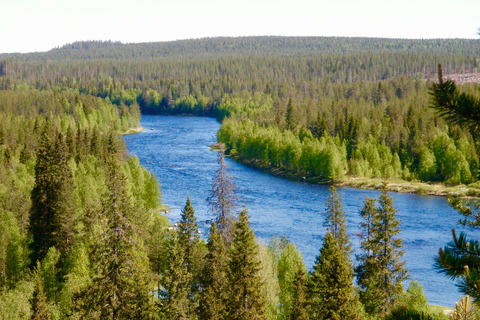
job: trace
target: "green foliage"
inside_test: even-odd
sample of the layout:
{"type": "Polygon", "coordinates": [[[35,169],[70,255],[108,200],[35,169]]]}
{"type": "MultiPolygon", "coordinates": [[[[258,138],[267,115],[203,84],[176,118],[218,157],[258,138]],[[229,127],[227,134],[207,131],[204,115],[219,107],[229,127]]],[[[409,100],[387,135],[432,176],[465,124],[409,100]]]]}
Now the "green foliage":
{"type": "Polygon", "coordinates": [[[31,307],[31,300],[33,293],[35,289],[35,285],[34,281],[26,280],[24,279],[16,282],[15,287],[7,291],[6,288],[0,289],[0,319],[5,320],[18,320],[29,319],[32,314],[31,307]]]}
{"type": "Polygon", "coordinates": [[[261,295],[265,298],[265,310],[267,319],[273,320],[277,318],[279,311],[279,294],[280,290],[279,286],[277,262],[275,257],[272,253],[269,247],[264,244],[259,244],[259,253],[258,258],[260,262],[260,281],[262,285],[261,291],[261,295]]]}
{"type": "Polygon", "coordinates": [[[43,285],[42,280],[39,275],[36,275],[34,279],[35,281],[35,289],[31,300],[32,310],[32,316],[29,318],[32,320],[50,320],[52,317],[47,301],[47,296],[43,289],[43,285]]]}
{"type": "Polygon", "coordinates": [[[262,290],[262,278],[260,273],[261,267],[261,263],[259,260],[259,250],[258,245],[255,240],[255,236],[249,225],[249,217],[245,208],[239,215],[239,220],[235,225],[235,231],[233,240],[229,249],[228,274],[228,286],[229,290],[228,311],[228,319],[266,319],[265,300],[262,290]]]}
{"type": "Polygon", "coordinates": [[[166,267],[161,282],[163,289],[160,293],[160,299],[158,305],[161,317],[165,318],[169,317],[173,319],[187,319],[191,316],[190,311],[191,304],[190,299],[192,276],[188,271],[187,265],[185,262],[185,255],[183,247],[179,244],[179,239],[176,232],[172,232],[169,237],[167,248],[166,267]]]}
{"type": "Polygon", "coordinates": [[[44,130],[42,138],[35,168],[35,185],[32,191],[32,205],[30,219],[29,231],[33,239],[30,245],[31,251],[31,265],[44,258],[51,247],[55,247],[64,254],[69,252],[73,235],[73,226],[75,222],[73,190],[74,185],[71,169],[68,164],[68,155],[66,151],[65,141],[61,133],[57,135],[54,124],[47,120],[47,125],[44,130]]]}
{"type": "MultiPolygon", "coordinates": [[[[474,298],[480,297],[480,292],[477,285],[478,280],[480,280],[480,261],[478,257],[480,250],[480,246],[477,239],[468,239],[467,235],[462,232],[458,237],[454,229],[452,229],[453,240],[447,244],[444,248],[439,250],[439,254],[436,258],[434,267],[441,273],[452,279],[457,280],[460,291],[474,298]]],[[[479,212],[480,204],[476,201],[465,200],[460,198],[455,198],[451,197],[448,202],[465,217],[459,221],[462,225],[467,225],[473,228],[477,228],[480,226],[479,221],[479,212]]]]}
{"type": "Polygon", "coordinates": [[[357,302],[354,290],[353,283],[354,271],[348,256],[340,244],[338,239],[335,238],[331,232],[327,232],[323,244],[311,275],[310,292],[312,319],[359,319],[359,315],[357,312],[357,302]]]}
{"type": "Polygon", "coordinates": [[[310,315],[309,304],[310,303],[308,291],[308,279],[305,270],[299,269],[295,275],[294,281],[292,284],[292,300],[291,307],[287,319],[292,320],[305,320],[310,319],[310,315]]]}
{"type": "MultiPolygon", "coordinates": [[[[296,306],[295,303],[295,295],[296,293],[301,301],[303,298],[306,302],[306,293],[305,289],[306,283],[301,281],[306,280],[306,267],[303,261],[302,255],[293,243],[288,242],[284,247],[281,253],[281,255],[278,261],[278,281],[280,289],[280,294],[279,298],[280,302],[280,319],[288,319],[296,306]],[[296,278],[300,272],[301,271],[304,278],[298,279],[296,278]],[[295,293],[296,290],[302,290],[302,292],[295,293]],[[295,285],[304,287],[296,288],[295,285]],[[297,280],[299,283],[295,284],[297,280]]],[[[296,303],[302,303],[300,301],[296,303]]]]}
{"type": "Polygon", "coordinates": [[[121,169],[118,157],[119,148],[116,136],[110,134],[108,148],[110,152],[107,158],[107,173],[106,178],[107,192],[103,198],[100,220],[103,224],[101,238],[94,247],[90,259],[93,270],[92,284],[79,294],[80,302],[77,308],[82,316],[95,317],[100,317],[108,319],[127,318],[139,318],[148,317],[151,313],[151,283],[148,268],[148,261],[140,239],[135,226],[129,219],[129,215],[132,210],[132,203],[127,194],[125,177],[121,169]]]}
{"type": "Polygon", "coordinates": [[[480,122],[480,100],[473,95],[464,92],[460,92],[455,83],[450,80],[445,81],[440,63],[438,69],[438,83],[432,83],[430,93],[432,97],[431,107],[436,110],[438,115],[445,118],[450,123],[455,123],[461,126],[469,126],[473,131],[478,131],[478,125],[480,122]]]}
{"type": "Polygon", "coordinates": [[[221,320],[226,318],[228,310],[227,307],[228,296],[227,275],[227,254],[223,240],[217,230],[216,223],[212,222],[209,239],[207,244],[208,252],[205,258],[205,262],[201,279],[202,294],[200,296],[199,308],[198,312],[200,320],[221,320]]]}
{"type": "Polygon", "coordinates": [[[327,215],[326,219],[324,223],[324,227],[326,227],[327,232],[331,233],[331,234],[342,251],[345,252],[346,258],[351,252],[351,244],[347,232],[347,228],[345,218],[345,213],[343,210],[341,199],[338,195],[335,187],[331,185],[330,190],[330,194],[326,202],[326,211],[327,215]]]}
{"type": "Polygon", "coordinates": [[[408,276],[408,272],[404,267],[405,261],[399,261],[403,255],[401,238],[397,237],[400,231],[400,221],[395,219],[396,211],[393,206],[393,202],[385,186],[378,201],[380,207],[375,207],[375,200],[367,197],[364,207],[360,213],[364,221],[362,225],[364,232],[361,247],[362,252],[357,258],[360,263],[356,268],[357,278],[360,289],[360,300],[363,304],[367,313],[372,315],[379,314],[385,316],[403,294],[403,288],[402,281],[408,276]]]}

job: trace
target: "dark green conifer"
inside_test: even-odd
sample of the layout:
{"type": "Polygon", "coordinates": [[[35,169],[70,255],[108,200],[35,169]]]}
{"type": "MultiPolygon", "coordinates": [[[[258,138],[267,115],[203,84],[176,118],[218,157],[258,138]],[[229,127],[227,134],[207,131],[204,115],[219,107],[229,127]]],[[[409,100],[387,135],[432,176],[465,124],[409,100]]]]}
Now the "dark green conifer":
{"type": "Polygon", "coordinates": [[[384,317],[395,304],[395,299],[399,297],[403,292],[403,287],[402,282],[408,275],[408,271],[404,267],[405,261],[401,262],[400,260],[404,253],[402,249],[402,239],[397,237],[400,231],[399,222],[395,217],[396,211],[393,205],[393,201],[388,192],[384,185],[380,198],[378,199],[379,207],[375,209],[372,200],[367,199],[362,214],[369,222],[362,225],[368,236],[363,240],[361,246],[363,254],[358,257],[360,264],[357,269],[358,281],[361,290],[360,295],[361,302],[364,304],[366,311],[370,314],[382,314],[384,317]]]}
{"type": "Polygon", "coordinates": [[[331,232],[327,232],[325,237],[323,246],[318,257],[312,273],[310,289],[311,297],[311,307],[312,319],[358,319],[357,306],[357,301],[354,292],[353,282],[354,272],[348,255],[344,252],[331,232]]]}
{"type": "Polygon", "coordinates": [[[290,97],[288,104],[287,103],[286,117],[285,121],[286,123],[287,129],[293,132],[296,130],[297,122],[297,120],[295,116],[295,109],[293,105],[292,99],[290,97]]]}
{"type": "Polygon", "coordinates": [[[199,284],[200,280],[201,266],[203,261],[203,257],[199,249],[199,241],[200,243],[198,227],[194,213],[194,209],[191,204],[190,198],[188,196],[184,209],[182,210],[181,219],[179,223],[177,232],[178,236],[178,242],[182,250],[184,263],[187,271],[190,275],[190,295],[189,314],[193,316],[198,306],[199,284]]]}
{"type": "Polygon", "coordinates": [[[30,214],[29,232],[33,238],[30,244],[31,254],[31,266],[36,265],[37,260],[42,260],[46,255],[50,247],[54,246],[63,254],[69,251],[73,236],[74,214],[75,210],[74,185],[72,172],[68,164],[68,151],[62,133],[55,134],[56,130],[52,120],[48,120],[41,138],[35,169],[35,184],[31,194],[32,203],[30,214]]]}
{"type": "Polygon", "coordinates": [[[201,280],[201,284],[202,292],[200,297],[199,314],[199,319],[204,320],[221,320],[226,318],[227,314],[227,300],[228,296],[227,277],[227,256],[224,243],[220,235],[217,230],[216,224],[212,221],[209,240],[207,244],[208,252],[206,257],[201,280]]]}
{"type": "Polygon", "coordinates": [[[160,293],[159,308],[161,318],[177,320],[190,319],[191,305],[190,297],[192,276],[188,271],[187,265],[185,262],[185,249],[180,245],[177,233],[173,231],[170,236],[167,246],[167,267],[161,280],[164,290],[160,293]]]}
{"type": "Polygon", "coordinates": [[[295,276],[295,280],[292,285],[293,296],[291,308],[290,313],[288,317],[289,320],[306,320],[310,319],[310,315],[308,293],[308,280],[307,275],[304,269],[300,268],[297,272],[295,276]]]}
{"type": "Polygon", "coordinates": [[[228,275],[228,289],[229,293],[228,312],[228,319],[237,320],[266,319],[265,304],[265,300],[262,296],[260,269],[260,262],[258,259],[258,245],[255,239],[255,235],[249,224],[249,217],[246,209],[240,212],[239,221],[236,223],[234,237],[229,250],[228,275]]]}
{"type": "Polygon", "coordinates": [[[347,228],[345,218],[345,211],[344,213],[341,200],[338,196],[335,186],[331,186],[330,190],[330,194],[327,199],[326,206],[327,217],[323,227],[327,227],[327,232],[330,232],[335,239],[341,250],[345,252],[346,256],[348,257],[351,251],[351,244],[347,232],[347,228]]]}

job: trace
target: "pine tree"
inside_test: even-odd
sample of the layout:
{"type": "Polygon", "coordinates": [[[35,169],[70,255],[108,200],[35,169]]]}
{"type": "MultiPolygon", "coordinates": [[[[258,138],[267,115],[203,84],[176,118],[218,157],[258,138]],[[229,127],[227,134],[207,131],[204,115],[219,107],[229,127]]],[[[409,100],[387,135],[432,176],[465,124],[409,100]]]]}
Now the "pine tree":
{"type": "Polygon", "coordinates": [[[227,255],[224,243],[216,228],[216,224],[213,222],[211,226],[209,240],[207,244],[208,252],[206,258],[201,280],[201,284],[202,292],[200,297],[199,314],[199,319],[204,320],[221,320],[226,318],[227,314],[227,301],[228,297],[227,276],[226,272],[227,264],[227,255]]]}
{"type": "Polygon", "coordinates": [[[393,206],[393,201],[384,185],[379,200],[379,208],[372,206],[372,201],[367,199],[362,215],[368,218],[371,223],[363,225],[367,230],[368,237],[363,240],[361,245],[363,252],[359,257],[360,264],[357,269],[358,281],[361,290],[360,295],[361,302],[364,304],[366,311],[370,314],[378,314],[387,315],[391,307],[395,305],[395,299],[399,297],[403,292],[403,287],[402,282],[408,275],[408,271],[404,267],[405,261],[401,262],[400,260],[404,253],[402,249],[402,239],[397,237],[400,231],[400,221],[395,219],[396,210],[393,206]]]}
{"type": "Polygon", "coordinates": [[[431,107],[437,111],[437,114],[444,118],[450,123],[455,123],[463,127],[467,127],[478,134],[480,127],[480,99],[471,94],[461,93],[454,82],[450,80],[444,81],[441,65],[438,65],[438,73],[439,79],[438,83],[433,82],[430,90],[430,94],[432,97],[432,102],[431,107]]]}
{"type": "Polygon", "coordinates": [[[94,246],[90,259],[94,268],[95,273],[92,285],[80,294],[80,298],[84,301],[83,310],[79,310],[83,317],[108,319],[147,318],[151,311],[150,293],[152,289],[148,267],[148,261],[136,226],[131,223],[130,216],[133,210],[126,186],[126,179],[118,158],[120,148],[118,139],[113,132],[109,138],[108,152],[106,156],[107,172],[106,182],[107,192],[103,200],[100,220],[104,222],[101,238],[94,246]]]}
{"type": "Polygon", "coordinates": [[[216,174],[215,178],[212,184],[212,189],[210,195],[207,199],[207,202],[209,206],[209,211],[215,215],[215,221],[222,238],[228,247],[229,244],[232,238],[232,226],[235,221],[234,211],[236,208],[237,201],[240,199],[235,194],[236,185],[233,182],[234,178],[228,174],[223,151],[219,151],[218,162],[220,167],[216,174]]]}
{"type": "Polygon", "coordinates": [[[249,224],[249,217],[246,209],[240,212],[239,220],[236,224],[234,237],[229,251],[228,274],[229,302],[228,303],[228,319],[236,320],[259,319],[266,319],[264,299],[261,294],[260,267],[260,263],[258,260],[258,245],[255,239],[255,235],[249,224]]]}
{"type": "Polygon", "coordinates": [[[312,273],[310,288],[312,319],[358,319],[357,306],[357,302],[352,281],[354,276],[353,267],[348,256],[344,252],[331,232],[327,232],[325,237],[323,246],[318,257],[312,273]]]}

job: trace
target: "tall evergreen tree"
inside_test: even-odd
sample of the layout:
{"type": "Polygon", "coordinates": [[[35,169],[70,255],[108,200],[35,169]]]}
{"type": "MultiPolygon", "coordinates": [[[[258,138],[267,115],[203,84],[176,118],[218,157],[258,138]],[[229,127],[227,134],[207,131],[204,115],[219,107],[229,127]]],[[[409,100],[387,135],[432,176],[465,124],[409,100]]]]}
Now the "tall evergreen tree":
{"type": "Polygon", "coordinates": [[[130,216],[133,210],[126,186],[126,179],[118,158],[120,148],[118,139],[113,132],[109,138],[108,153],[106,157],[107,171],[106,181],[107,191],[103,200],[100,219],[103,223],[101,239],[95,244],[90,258],[95,272],[92,285],[80,295],[84,303],[80,312],[85,317],[93,318],[98,317],[105,319],[131,319],[148,318],[152,310],[150,293],[152,289],[148,267],[148,261],[136,226],[131,223],[130,216]]]}
{"type": "Polygon", "coordinates": [[[328,232],[330,232],[335,239],[341,250],[345,252],[346,256],[350,255],[351,249],[351,244],[347,233],[347,229],[345,217],[345,212],[344,212],[341,200],[338,195],[335,186],[331,186],[330,190],[330,194],[327,199],[326,206],[327,217],[324,223],[324,227],[326,227],[328,232]]]}
{"type": "Polygon", "coordinates": [[[384,185],[379,200],[379,208],[372,207],[372,201],[367,199],[362,215],[370,219],[370,223],[363,226],[368,229],[368,237],[362,241],[362,245],[363,254],[359,256],[360,264],[358,268],[358,281],[361,289],[360,296],[361,301],[364,305],[366,310],[369,314],[379,314],[386,315],[395,304],[395,300],[403,293],[403,280],[408,277],[408,270],[404,268],[405,262],[400,260],[404,253],[402,249],[402,239],[398,237],[400,230],[399,223],[401,222],[395,219],[396,211],[393,205],[393,201],[388,192],[384,185]]]}
{"type": "Polygon", "coordinates": [[[229,300],[228,307],[228,319],[236,320],[259,319],[266,319],[265,306],[265,300],[261,294],[262,290],[261,288],[262,284],[260,278],[260,262],[258,259],[258,245],[255,239],[255,235],[249,224],[249,217],[246,209],[240,212],[239,219],[235,226],[235,230],[234,237],[229,250],[228,275],[229,300]]]}
{"type": "Polygon", "coordinates": [[[296,130],[297,122],[297,120],[295,116],[295,109],[293,105],[292,99],[290,98],[288,103],[287,105],[286,116],[285,120],[286,124],[288,130],[292,131],[292,132],[296,130]]]}
{"type": "Polygon", "coordinates": [[[292,285],[292,290],[293,292],[291,305],[287,319],[290,320],[309,320],[310,318],[309,302],[308,291],[308,279],[305,270],[301,267],[295,275],[295,280],[292,285]]]}
{"type": "Polygon", "coordinates": [[[68,164],[68,152],[63,135],[60,133],[56,134],[57,130],[50,119],[46,123],[41,139],[35,167],[35,184],[31,194],[32,204],[30,216],[29,232],[32,238],[30,245],[31,253],[31,266],[36,265],[37,260],[42,260],[46,255],[50,247],[55,247],[63,254],[69,251],[73,235],[73,230],[75,206],[75,200],[73,191],[74,185],[72,172],[68,164]]]}
{"type": "Polygon", "coordinates": [[[222,149],[219,153],[218,160],[220,167],[216,174],[212,184],[212,189],[207,200],[210,212],[215,215],[215,219],[219,232],[221,235],[227,246],[230,244],[232,237],[233,230],[232,226],[235,221],[235,211],[237,202],[239,199],[235,194],[236,185],[233,182],[234,178],[229,175],[227,171],[227,165],[225,162],[224,152],[222,149]]]}
{"type": "Polygon", "coordinates": [[[327,232],[325,237],[323,246],[318,257],[312,273],[310,289],[312,319],[358,319],[357,306],[357,301],[354,291],[353,282],[354,272],[349,258],[331,232],[327,232]]]}
{"type": "Polygon", "coordinates": [[[217,230],[216,223],[212,222],[209,239],[207,244],[208,252],[206,257],[201,280],[201,284],[202,292],[200,297],[199,314],[199,319],[204,320],[221,320],[226,318],[227,314],[227,301],[228,297],[227,276],[227,254],[223,240],[217,230]]]}
{"type": "Polygon", "coordinates": [[[159,307],[161,318],[169,318],[175,320],[185,320],[191,318],[191,302],[190,298],[192,275],[188,272],[188,268],[185,262],[185,249],[180,245],[177,233],[173,231],[170,236],[167,248],[167,266],[162,279],[161,283],[164,289],[160,294],[159,307]]]}
{"type": "Polygon", "coordinates": [[[182,211],[181,218],[179,223],[177,232],[178,236],[178,243],[182,249],[184,263],[187,271],[190,275],[190,295],[189,314],[193,315],[197,309],[198,303],[199,287],[201,268],[203,258],[200,253],[199,246],[200,241],[199,236],[198,227],[194,213],[194,209],[191,204],[190,198],[188,197],[184,208],[182,211]]]}

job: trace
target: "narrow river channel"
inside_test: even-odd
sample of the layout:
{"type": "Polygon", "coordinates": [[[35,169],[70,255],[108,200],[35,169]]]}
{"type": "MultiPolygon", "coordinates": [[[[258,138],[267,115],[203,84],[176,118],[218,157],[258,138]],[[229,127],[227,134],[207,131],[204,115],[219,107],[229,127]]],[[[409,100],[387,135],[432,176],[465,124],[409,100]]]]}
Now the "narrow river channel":
{"type": "MultiPolygon", "coordinates": [[[[202,236],[207,238],[209,225],[207,221],[213,218],[208,212],[206,201],[215,173],[218,169],[217,154],[208,147],[216,141],[216,133],[221,125],[212,118],[161,116],[142,116],[141,125],[146,130],[141,133],[125,136],[126,143],[130,154],[138,156],[143,166],[156,175],[161,185],[164,203],[171,208],[168,217],[171,223],[176,223],[188,196],[190,196],[202,236]]],[[[227,159],[229,174],[236,177],[237,195],[243,199],[251,217],[251,225],[258,237],[266,242],[272,237],[285,235],[289,240],[294,242],[302,253],[307,267],[311,269],[319,252],[325,232],[323,225],[325,217],[325,202],[329,194],[327,186],[315,185],[299,182],[295,182],[269,175],[227,159]]],[[[404,258],[411,277],[422,284],[429,303],[451,307],[462,297],[452,281],[437,273],[433,268],[434,258],[440,248],[450,241],[452,228],[461,229],[457,224],[460,215],[449,206],[445,198],[410,194],[392,193],[394,206],[397,210],[397,217],[401,222],[401,231],[400,235],[403,240],[405,253],[404,258]]],[[[359,247],[360,240],[354,234],[360,231],[360,218],[359,213],[366,196],[378,199],[379,191],[348,188],[339,188],[338,193],[341,198],[346,215],[349,234],[355,248],[359,247]]]]}

